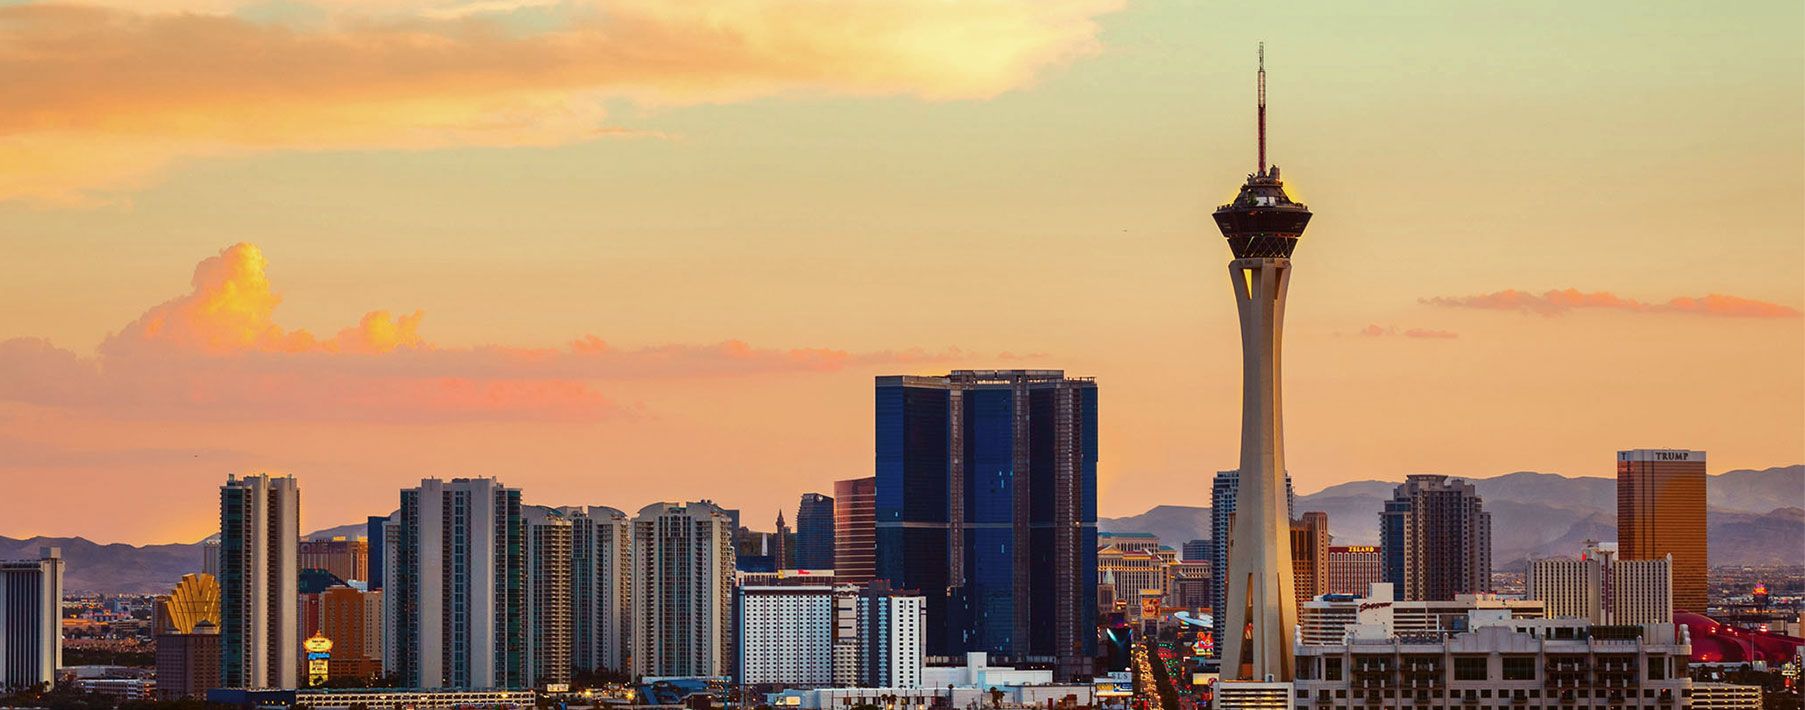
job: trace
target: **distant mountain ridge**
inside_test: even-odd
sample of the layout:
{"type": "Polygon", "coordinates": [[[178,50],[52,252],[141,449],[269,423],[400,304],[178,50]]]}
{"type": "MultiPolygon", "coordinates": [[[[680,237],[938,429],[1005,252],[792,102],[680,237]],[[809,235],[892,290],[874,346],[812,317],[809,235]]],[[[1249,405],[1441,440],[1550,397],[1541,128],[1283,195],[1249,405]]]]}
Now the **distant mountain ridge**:
{"type": "Polygon", "coordinates": [[[102,545],[77,537],[38,537],[21,539],[0,537],[0,559],[38,559],[41,547],[60,547],[64,561],[64,586],[66,593],[102,592],[107,593],[168,593],[183,574],[201,571],[202,543],[136,546],[119,543],[102,545]]]}
{"type": "MultiPolygon", "coordinates": [[[[0,560],[37,559],[42,547],[60,547],[65,564],[64,587],[67,593],[152,594],[168,593],[183,575],[203,571],[203,548],[207,541],[217,539],[216,535],[194,543],[178,543],[138,546],[120,543],[98,544],[79,537],[35,537],[18,539],[0,536],[0,560]]],[[[309,539],[323,539],[338,536],[361,536],[365,528],[362,523],[322,529],[305,535],[309,539]]]]}
{"type": "MultiPolygon", "coordinates": [[[[1601,477],[1572,477],[1549,473],[1517,472],[1488,478],[1455,476],[1474,483],[1493,519],[1493,565],[1500,569],[1520,568],[1529,558],[1574,554],[1585,540],[1615,540],[1616,481],[1601,477]]],[[[1707,481],[1708,529],[1712,565],[1752,565],[1794,562],[1805,547],[1805,464],[1756,470],[1736,470],[1710,476],[1707,481]]],[[[1378,514],[1398,483],[1367,480],[1340,484],[1297,498],[1296,512],[1321,511],[1328,513],[1336,544],[1378,544],[1378,514]]],[[[1175,547],[1188,540],[1210,538],[1210,511],[1208,507],[1163,505],[1139,515],[1099,520],[1099,530],[1115,532],[1150,532],[1175,547]]]]}
{"type": "MultiPolygon", "coordinates": [[[[1494,519],[1493,563],[1502,570],[1521,566],[1526,558],[1575,553],[1585,539],[1615,539],[1615,480],[1598,477],[1570,477],[1549,473],[1519,472],[1488,478],[1459,477],[1475,483],[1494,519]]],[[[1708,481],[1708,533],[1713,565],[1751,565],[1793,562],[1805,544],[1805,464],[1759,470],[1737,470],[1711,476],[1708,481]]],[[[42,546],[61,546],[65,561],[65,588],[72,593],[165,593],[186,573],[201,571],[202,543],[146,545],[98,544],[79,537],[36,537],[20,539],[0,537],[0,559],[34,559],[42,546]]],[[[1377,544],[1377,514],[1397,483],[1368,480],[1335,485],[1297,499],[1297,511],[1327,511],[1337,544],[1377,544]]],[[[1210,510],[1203,506],[1162,505],[1136,516],[1102,519],[1098,527],[1103,531],[1153,533],[1172,546],[1210,536],[1210,510]]],[[[365,530],[362,522],[320,529],[306,537],[359,536],[365,530]]],[[[1207,498],[1208,491],[1198,491],[1198,499],[1207,498]]]]}

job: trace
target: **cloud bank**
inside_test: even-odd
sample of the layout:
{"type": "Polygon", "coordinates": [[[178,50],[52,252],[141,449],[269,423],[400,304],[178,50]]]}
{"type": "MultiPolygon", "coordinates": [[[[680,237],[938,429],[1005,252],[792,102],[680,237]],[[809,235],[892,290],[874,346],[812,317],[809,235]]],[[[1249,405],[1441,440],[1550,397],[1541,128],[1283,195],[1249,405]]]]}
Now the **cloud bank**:
{"type": "Polygon", "coordinates": [[[1663,303],[1651,303],[1623,297],[1607,292],[1586,293],[1572,288],[1564,290],[1552,290],[1539,294],[1513,290],[1470,296],[1425,298],[1422,303],[1437,306],[1536,313],[1548,317],[1562,316],[1579,309],[1597,309],[1625,311],[1639,313],[1673,313],[1717,317],[1748,318],[1797,318],[1802,312],[1790,306],[1726,295],[1712,294],[1700,297],[1677,297],[1663,303]]]}
{"type": "Polygon", "coordinates": [[[615,98],[648,105],[715,103],[792,93],[864,96],[903,95],[929,100],[983,99],[1030,83],[1042,70],[1099,51],[1097,17],[1120,8],[1122,0],[614,0],[353,3],[330,0],[291,3],[284,22],[258,15],[269,3],[239,5],[225,0],[147,1],[113,6],[49,3],[0,6],[0,163],[0,198],[66,203],[142,183],[179,159],[281,150],[372,149],[558,145],[631,131],[608,123],[602,102],[615,98]]]}
{"type": "Polygon", "coordinates": [[[423,311],[397,316],[378,309],[328,338],[280,326],[273,317],[282,297],[269,284],[264,254],[252,244],[239,243],[198,264],[188,293],[156,306],[102,342],[96,357],[84,357],[35,337],[0,341],[0,402],[91,410],[125,418],[342,420],[412,422],[434,421],[585,420],[632,413],[633,407],[612,401],[595,387],[600,380],[725,377],[792,372],[828,372],[858,366],[921,363],[958,357],[958,352],[930,353],[919,351],[858,353],[824,348],[768,349],[733,340],[703,345],[678,344],[623,349],[589,334],[554,349],[499,346],[456,348],[437,346],[420,335],[423,311]]]}

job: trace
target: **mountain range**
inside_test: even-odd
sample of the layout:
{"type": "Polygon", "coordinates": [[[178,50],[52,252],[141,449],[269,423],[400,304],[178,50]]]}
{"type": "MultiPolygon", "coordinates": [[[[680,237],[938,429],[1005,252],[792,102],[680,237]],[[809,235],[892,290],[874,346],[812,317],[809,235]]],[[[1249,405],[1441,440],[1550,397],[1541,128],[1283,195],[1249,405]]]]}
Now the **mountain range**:
{"type": "MultiPolygon", "coordinates": [[[[19,539],[0,536],[0,560],[37,559],[41,547],[60,547],[64,561],[64,585],[66,593],[152,594],[168,593],[182,575],[202,571],[204,544],[214,536],[192,543],[179,543],[138,546],[120,543],[100,544],[78,537],[35,537],[19,539]]],[[[337,536],[358,537],[364,535],[365,525],[358,523],[318,530],[305,536],[310,539],[329,539],[337,536]]]]}
{"type": "MultiPolygon", "coordinates": [[[[1530,558],[1576,554],[1585,540],[1614,541],[1616,533],[1616,480],[1602,477],[1569,477],[1551,473],[1519,472],[1488,478],[1462,477],[1475,485],[1493,521],[1493,566],[1502,570],[1521,569],[1530,558]]],[[[1735,470],[1707,478],[1707,531],[1712,565],[1753,565],[1795,563],[1805,558],[1805,464],[1759,470],[1735,470]]],[[[1379,543],[1378,515],[1397,483],[1368,480],[1340,484],[1296,499],[1295,512],[1318,511],[1327,512],[1335,545],[1371,545],[1379,543]]],[[[1210,537],[1210,508],[1166,505],[1132,516],[1099,520],[1099,529],[1106,532],[1147,532],[1172,545],[1210,537]]]]}
{"type": "MultiPolygon", "coordinates": [[[[1520,472],[1489,478],[1471,478],[1493,518],[1493,562],[1498,569],[1519,569],[1529,557],[1574,554],[1585,540],[1615,540],[1615,481],[1609,478],[1564,476],[1546,473],[1520,472]]],[[[1748,565],[1794,563],[1805,558],[1805,464],[1765,469],[1731,471],[1708,478],[1708,532],[1712,565],[1748,565]]],[[[61,546],[65,561],[65,589],[72,593],[165,593],[184,574],[200,570],[203,543],[146,545],[98,544],[82,538],[0,538],[0,559],[35,558],[41,546],[61,546]]],[[[1369,480],[1341,484],[1297,498],[1296,511],[1326,511],[1336,544],[1378,544],[1377,514],[1397,483],[1369,480]]],[[[1210,537],[1209,508],[1165,505],[1130,517],[1100,519],[1099,528],[1105,532],[1152,532],[1170,545],[1210,537]]],[[[362,535],[362,523],[323,528],[307,536],[314,538],[362,535]]],[[[1207,489],[1196,494],[1207,500],[1207,489]]]]}

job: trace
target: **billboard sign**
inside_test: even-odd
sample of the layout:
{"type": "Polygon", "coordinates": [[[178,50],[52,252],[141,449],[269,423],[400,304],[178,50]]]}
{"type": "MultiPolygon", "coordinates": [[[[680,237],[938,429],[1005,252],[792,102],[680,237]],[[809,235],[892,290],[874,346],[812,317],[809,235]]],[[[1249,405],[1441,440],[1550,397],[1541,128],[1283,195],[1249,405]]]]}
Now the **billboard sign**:
{"type": "Polygon", "coordinates": [[[308,676],[308,686],[313,687],[323,685],[329,678],[329,669],[330,651],[333,645],[331,640],[318,633],[306,640],[303,645],[306,652],[306,664],[308,676]]]}

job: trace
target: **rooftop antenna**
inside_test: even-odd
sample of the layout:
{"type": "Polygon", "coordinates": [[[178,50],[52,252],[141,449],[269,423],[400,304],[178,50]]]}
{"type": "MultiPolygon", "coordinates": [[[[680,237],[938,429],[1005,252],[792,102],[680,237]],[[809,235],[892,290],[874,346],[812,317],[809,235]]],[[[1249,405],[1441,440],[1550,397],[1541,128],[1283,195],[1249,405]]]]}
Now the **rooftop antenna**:
{"type": "Polygon", "coordinates": [[[1264,175],[1266,170],[1266,78],[1264,66],[1264,44],[1260,41],[1258,52],[1259,59],[1258,64],[1257,97],[1258,107],[1258,166],[1259,174],[1264,175]]]}

